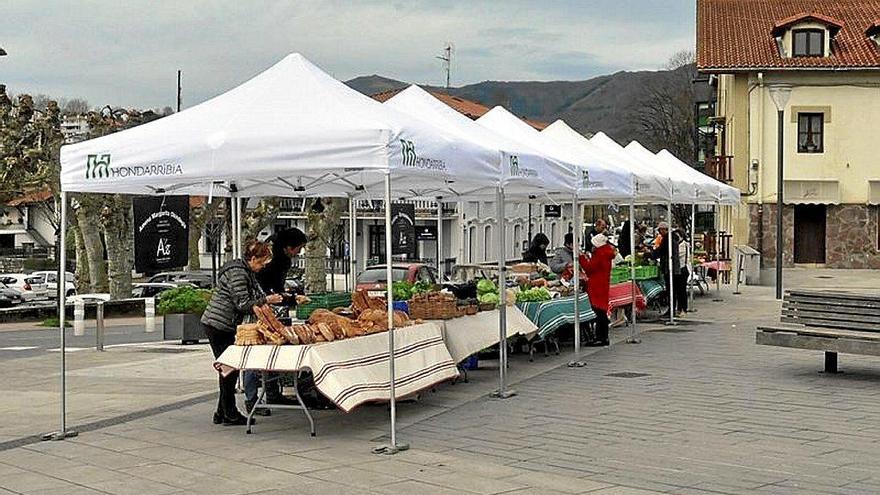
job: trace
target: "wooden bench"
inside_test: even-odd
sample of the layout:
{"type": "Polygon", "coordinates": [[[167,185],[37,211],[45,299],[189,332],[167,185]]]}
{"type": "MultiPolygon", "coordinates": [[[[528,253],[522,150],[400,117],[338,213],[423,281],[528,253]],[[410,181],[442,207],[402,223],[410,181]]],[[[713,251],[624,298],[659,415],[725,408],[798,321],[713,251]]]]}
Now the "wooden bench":
{"type": "Polygon", "coordinates": [[[880,296],[825,291],[790,290],[786,292],[781,312],[781,326],[757,326],[756,343],[760,344],[821,351],[825,351],[825,372],[834,373],[838,372],[838,353],[880,356],[880,296]]]}

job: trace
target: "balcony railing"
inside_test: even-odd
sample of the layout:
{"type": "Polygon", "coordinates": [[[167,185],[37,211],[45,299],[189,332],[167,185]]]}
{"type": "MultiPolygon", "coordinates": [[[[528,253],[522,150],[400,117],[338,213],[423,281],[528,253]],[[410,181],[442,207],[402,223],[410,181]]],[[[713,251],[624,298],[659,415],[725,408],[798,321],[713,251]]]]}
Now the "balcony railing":
{"type": "Polygon", "coordinates": [[[733,156],[716,156],[707,158],[706,163],[706,173],[711,176],[720,181],[727,183],[733,182],[733,156]]]}

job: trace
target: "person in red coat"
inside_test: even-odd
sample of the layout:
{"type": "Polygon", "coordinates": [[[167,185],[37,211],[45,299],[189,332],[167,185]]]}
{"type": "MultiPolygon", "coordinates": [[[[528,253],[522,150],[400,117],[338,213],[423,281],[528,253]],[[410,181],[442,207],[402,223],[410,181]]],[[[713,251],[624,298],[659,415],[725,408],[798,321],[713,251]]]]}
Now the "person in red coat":
{"type": "Polygon", "coordinates": [[[582,256],[579,261],[581,267],[587,277],[587,290],[592,308],[596,316],[596,346],[609,346],[609,294],[612,265],[616,254],[614,246],[609,243],[607,237],[603,234],[596,234],[591,241],[594,248],[589,258],[582,256]]]}

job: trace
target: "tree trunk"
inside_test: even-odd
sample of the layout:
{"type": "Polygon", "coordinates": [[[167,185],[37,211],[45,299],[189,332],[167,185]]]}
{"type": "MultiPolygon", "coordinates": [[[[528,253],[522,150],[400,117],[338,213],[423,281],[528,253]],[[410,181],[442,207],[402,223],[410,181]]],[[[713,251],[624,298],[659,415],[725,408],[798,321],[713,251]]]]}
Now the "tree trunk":
{"type": "Polygon", "coordinates": [[[89,292],[90,286],[90,280],[88,259],[84,244],[83,237],[77,224],[71,228],[73,233],[75,245],[75,258],[76,262],[75,277],[75,281],[77,293],[85,293],[89,292]]]}
{"type": "Polygon", "coordinates": [[[77,221],[88,265],[88,271],[89,293],[102,293],[107,291],[107,269],[104,259],[104,247],[98,222],[94,221],[98,216],[98,209],[90,202],[80,202],[80,206],[76,211],[77,221]]]}
{"type": "Polygon", "coordinates": [[[193,271],[201,269],[200,259],[199,242],[209,221],[215,217],[220,207],[225,202],[221,199],[216,199],[211,203],[205,203],[199,206],[193,207],[190,210],[189,241],[189,270],[193,271]]]}
{"type": "Polygon", "coordinates": [[[260,200],[257,207],[246,213],[243,222],[243,235],[245,243],[256,240],[258,235],[263,229],[272,225],[275,221],[279,213],[280,202],[280,198],[265,198],[260,200]]]}
{"type": "Polygon", "coordinates": [[[327,251],[332,244],[342,216],[348,201],[341,199],[311,199],[307,205],[307,217],[308,227],[307,236],[309,240],[305,247],[305,284],[309,292],[325,292],[327,288],[327,271],[326,267],[327,251]],[[317,201],[321,201],[324,208],[322,212],[316,212],[314,206],[317,201]]]}
{"type": "Polygon", "coordinates": [[[132,290],[133,248],[132,243],[132,214],[130,198],[117,195],[109,199],[102,210],[101,218],[108,258],[108,267],[109,291],[112,299],[131,298],[132,290]]]}

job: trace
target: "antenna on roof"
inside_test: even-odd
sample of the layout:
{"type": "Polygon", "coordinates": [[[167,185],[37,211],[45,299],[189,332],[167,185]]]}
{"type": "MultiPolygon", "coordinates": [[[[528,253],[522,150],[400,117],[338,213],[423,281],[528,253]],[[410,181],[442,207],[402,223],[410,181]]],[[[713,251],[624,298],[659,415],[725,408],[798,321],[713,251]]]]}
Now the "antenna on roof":
{"type": "Polygon", "coordinates": [[[446,88],[449,90],[450,86],[451,66],[452,56],[454,48],[453,44],[451,42],[447,42],[445,47],[443,51],[444,52],[444,56],[436,56],[436,58],[441,60],[445,62],[446,80],[446,88]]]}

